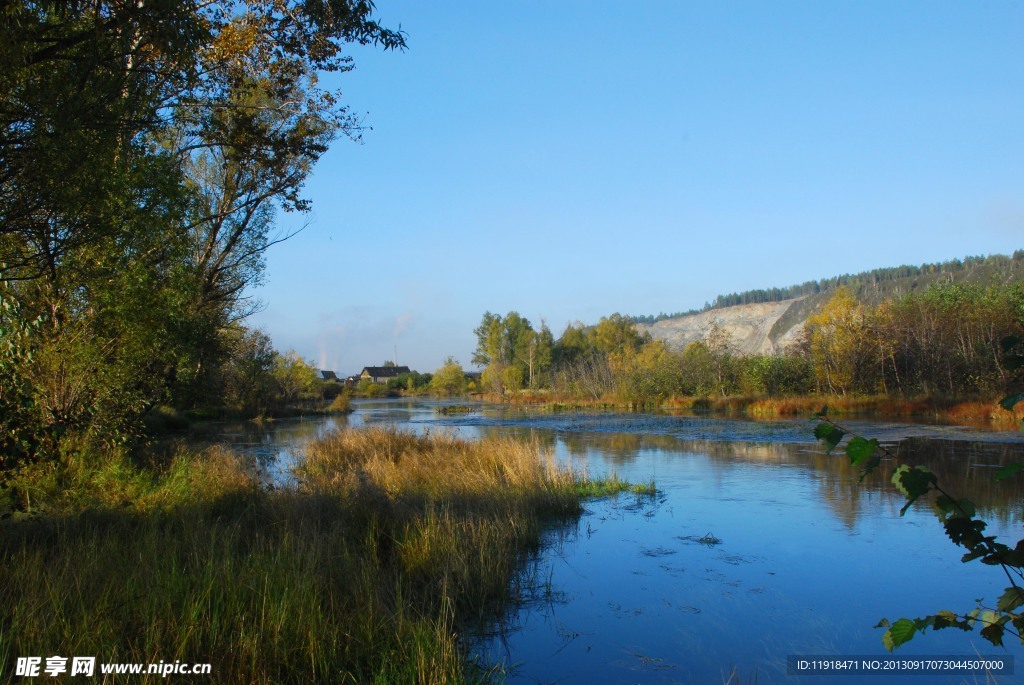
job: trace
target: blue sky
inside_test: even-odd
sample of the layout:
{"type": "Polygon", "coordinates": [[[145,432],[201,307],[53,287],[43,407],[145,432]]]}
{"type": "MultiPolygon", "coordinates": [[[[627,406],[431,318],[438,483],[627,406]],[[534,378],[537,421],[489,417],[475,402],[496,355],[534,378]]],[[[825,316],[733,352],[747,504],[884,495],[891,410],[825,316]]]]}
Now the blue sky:
{"type": "Polygon", "coordinates": [[[975,2],[722,2],[566,0],[459,3],[378,0],[378,16],[386,25],[407,31],[409,49],[401,54],[355,48],[355,70],[328,82],[341,88],[346,102],[371,128],[360,145],[338,138],[305,187],[314,207],[311,217],[280,216],[283,229],[311,221],[302,233],[269,251],[266,284],[254,292],[267,306],[249,322],[266,330],[280,349],[295,349],[322,367],[349,374],[394,357],[420,371],[433,371],[451,354],[468,367],[482,313],[517,311],[537,325],[544,319],[557,336],[572,320],[593,323],[608,313],[653,314],[698,308],[719,294],[794,283],[875,268],[1013,251],[1024,247],[1024,3],[986,0],[975,2]]]}

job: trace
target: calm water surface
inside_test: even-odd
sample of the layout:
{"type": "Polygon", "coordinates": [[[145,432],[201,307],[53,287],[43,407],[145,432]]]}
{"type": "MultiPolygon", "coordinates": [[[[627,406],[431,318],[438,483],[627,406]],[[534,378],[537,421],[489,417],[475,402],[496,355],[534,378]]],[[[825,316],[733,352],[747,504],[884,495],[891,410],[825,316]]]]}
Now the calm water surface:
{"type": "MultiPolygon", "coordinates": [[[[361,401],[351,416],[282,423],[264,431],[238,433],[231,440],[252,450],[266,467],[268,479],[287,484],[288,467],[303,442],[331,429],[386,424],[417,431],[449,431],[468,438],[510,433],[536,440],[562,460],[596,475],[613,471],[634,482],[657,481],[657,497],[626,496],[590,502],[576,526],[551,532],[543,553],[530,568],[539,587],[494,634],[481,637],[475,647],[487,661],[505,662],[512,683],[723,683],[734,670],[742,683],[985,683],[985,676],[788,676],[787,655],[891,658],[881,645],[878,619],[921,616],[942,609],[966,612],[980,596],[993,604],[1007,582],[1000,569],[959,562],[962,552],[951,544],[926,503],[898,515],[903,502],[888,482],[886,467],[862,484],[843,456],[826,456],[810,436],[810,424],[802,421],[751,421],[664,414],[542,413],[482,406],[466,415],[440,416],[437,401],[361,401]]],[[[1024,437],[1019,433],[990,433],[950,427],[850,421],[856,431],[894,445],[902,461],[931,467],[947,491],[975,500],[992,533],[1021,538],[1020,481],[995,485],[991,472],[1001,464],[1024,460],[1024,437]]],[[[975,635],[950,630],[919,636],[894,654],[900,658],[976,654],[1023,657],[1021,647],[995,648],[975,635]]],[[[1024,676],[1003,676],[998,683],[1024,683],[1024,676]]]]}

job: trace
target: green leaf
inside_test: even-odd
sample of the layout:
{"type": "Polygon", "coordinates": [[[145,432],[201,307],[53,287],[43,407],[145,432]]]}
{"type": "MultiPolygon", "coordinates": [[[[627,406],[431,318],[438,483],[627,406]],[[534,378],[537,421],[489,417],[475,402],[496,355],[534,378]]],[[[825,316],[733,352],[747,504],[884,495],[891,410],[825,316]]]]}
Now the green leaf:
{"type": "Polygon", "coordinates": [[[978,619],[982,623],[987,625],[1000,624],[1001,622],[1001,617],[999,613],[991,610],[984,610],[981,614],[978,619]]]}
{"type": "Polygon", "coordinates": [[[887,650],[891,652],[896,648],[912,639],[917,629],[915,623],[908,619],[903,618],[898,620],[883,634],[882,641],[887,650]]]}
{"type": "Polygon", "coordinates": [[[886,627],[885,628],[891,627],[891,625],[887,618],[883,618],[873,627],[878,628],[886,627]]]}
{"type": "Polygon", "coordinates": [[[983,637],[995,646],[1003,646],[1003,642],[1002,640],[1005,629],[1001,624],[994,623],[987,626],[980,631],[981,636],[983,637]]]}
{"type": "Polygon", "coordinates": [[[986,554],[986,550],[983,548],[977,548],[972,551],[964,555],[961,559],[962,563],[967,563],[973,560],[981,557],[986,554]]]}
{"type": "Polygon", "coordinates": [[[1005,551],[1001,553],[999,561],[1004,565],[1019,568],[1024,567],[1024,540],[1019,540],[1014,549],[1005,548],[1005,551]]]}
{"type": "Polygon", "coordinates": [[[1024,471],[1024,464],[1020,463],[1013,463],[995,470],[995,481],[1001,481],[1013,476],[1022,471],[1024,471]]]}
{"type": "Polygon", "coordinates": [[[1015,586],[1007,587],[1007,589],[997,602],[997,610],[1005,612],[1010,612],[1024,604],[1024,589],[1015,586]]]}
{"type": "Polygon", "coordinates": [[[847,455],[850,459],[852,465],[856,466],[873,455],[880,444],[877,439],[867,440],[859,436],[855,436],[850,440],[845,449],[847,455]]]}
{"type": "Polygon", "coordinates": [[[822,422],[815,427],[814,433],[815,437],[824,443],[829,453],[834,449],[842,439],[845,434],[842,430],[830,424],[822,422]]]}
{"type": "Polygon", "coordinates": [[[885,631],[882,636],[882,641],[883,645],[889,652],[893,651],[895,647],[891,633],[891,629],[885,631]]]}
{"type": "Polygon", "coordinates": [[[931,617],[931,624],[934,630],[939,630],[952,627],[966,631],[970,631],[971,627],[966,620],[961,620],[953,611],[944,610],[931,617]]]}
{"type": "Polygon", "coordinates": [[[1024,643],[1024,615],[1015,615],[1011,622],[1020,637],[1022,643],[1024,643]]]}
{"type": "Polygon", "coordinates": [[[1002,399],[999,404],[1006,410],[1012,411],[1017,404],[1024,401],[1024,392],[1019,392],[1007,396],[1002,399]]]}
{"type": "Polygon", "coordinates": [[[932,486],[937,484],[937,479],[931,471],[924,467],[910,467],[904,464],[893,470],[892,483],[906,496],[908,501],[901,511],[901,517],[919,497],[927,493],[932,486]]]}
{"type": "Polygon", "coordinates": [[[969,549],[973,549],[982,544],[985,539],[981,532],[988,526],[984,521],[971,519],[960,516],[955,516],[946,520],[943,524],[947,534],[954,544],[961,545],[969,549]]]}

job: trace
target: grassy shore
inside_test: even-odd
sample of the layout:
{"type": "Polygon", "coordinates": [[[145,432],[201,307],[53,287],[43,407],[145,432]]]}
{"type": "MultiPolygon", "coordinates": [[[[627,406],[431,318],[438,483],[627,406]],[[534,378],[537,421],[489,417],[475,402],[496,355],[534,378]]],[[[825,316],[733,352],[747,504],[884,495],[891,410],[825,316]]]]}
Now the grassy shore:
{"type": "MultiPolygon", "coordinates": [[[[35,516],[8,516],[0,525],[0,608],[0,674],[12,676],[17,656],[97,656],[97,662],[211,663],[210,683],[456,683],[492,681],[493,671],[469,660],[461,636],[500,617],[516,600],[516,588],[524,588],[523,563],[537,553],[545,527],[574,520],[581,513],[581,499],[631,489],[630,485],[614,478],[601,482],[559,467],[535,446],[510,440],[464,441],[441,435],[421,437],[385,430],[338,432],[313,445],[298,469],[299,489],[267,490],[238,456],[220,448],[180,454],[164,469],[140,469],[123,462],[69,474],[56,469],[21,479],[9,499],[33,494],[35,516]]],[[[155,676],[108,676],[105,682],[166,682],[155,676]]]]}
{"type": "MultiPolygon", "coordinates": [[[[942,422],[960,422],[1000,429],[1014,428],[1024,420],[1024,403],[1011,412],[999,406],[999,399],[971,399],[936,397],[906,398],[883,395],[869,396],[827,396],[821,395],[774,397],[736,395],[723,397],[672,397],[642,407],[648,409],[669,409],[702,413],[768,418],[809,417],[827,404],[832,415],[900,419],[921,419],[942,422]]],[[[554,411],[567,411],[579,409],[638,409],[637,405],[610,396],[597,399],[566,398],[547,393],[525,391],[513,396],[477,395],[479,400],[525,406],[535,409],[554,411]]]]}
{"type": "Polygon", "coordinates": [[[827,405],[831,414],[851,416],[866,416],[884,418],[912,418],[942,421],[988,422],[994,424],[1014,424],[1024,418],[1024,410],[1009,411],[999,406],[999,398],[988,400],[972,400],[938,397],[906,398],[879,395],[875,396],[801,396],[774,398],[739,396],[720,398],[683,398],[669,402],[666,406],[697,411],[737,413],[759,418],[794,417],[809,416],[827,405]]]}

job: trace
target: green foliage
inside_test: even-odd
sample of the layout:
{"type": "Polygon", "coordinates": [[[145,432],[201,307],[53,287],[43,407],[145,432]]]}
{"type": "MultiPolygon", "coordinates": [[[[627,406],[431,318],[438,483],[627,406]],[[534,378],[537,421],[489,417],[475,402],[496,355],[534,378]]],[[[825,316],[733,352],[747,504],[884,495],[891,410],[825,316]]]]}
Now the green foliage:
{"type": "MultiPolygon", "coordinates": [[[[890,651],[911,640],[916,634],[929,628],[936,630],[951,628],[970,631],[980,626],[980,635],[996,646],[1001,646],[1004,635],[1008,632],[1018,637],[1024,645],[1024,612],[1018,611],[1024,604],[1024,538],[1012,548],[996,540],[995,536],[985,535],[986,521],[976,518],[976,505],[968,498],[956,498],[941,487],[935,474],[924,467],[899,464],[893,469],[891,481],[906,499],[901,516],[919,499],[934,494],[934,509],[947,535],[954,544],[967,550],[961,561],[965,563],[978,560],[988,565],[1001,566],[1011,584],[1004,589],[994,608],[979,606],[964,614],[944,610],[932,615],[914,619],[902,618],[892,623],[883,618],[876,627],[886,628],[882,638],[883,645],[890,651]]],[[[814,417],[818,420],[813,433],[831,452],[845,435],[852,435],[845,449],[853,465],[864,464],[862,476],[880,465],[881,453],[893,460],[893,455],[875,439],[868,440],[829,420],[826,407],[814,417]]],[[[1022,470],[1017,464],[1000,470],[995,478],[1002,479],[1022,470]]]]}
{"type": "Polygon", "coordinates": [[[612,369],[619,382],[619,395],[635,406],[658,405],[679,385],[679,366],[675,358],[659,340],[643,344],[636,352],[628,348],[614,355],[612,359],[612,369]]]}
{"type": "Polygon", "coordinates": [[[910,467],[906,465],[900,465],[893,471],[892,482],[897,488],[908,500],[900,512],[902,516],[918,498],[926,494],[937,486],[937,479],[931,471],[924,467],[910,467]]]}
{"type": "Polygon", "coordinates": [[[276,402],[276,384],[274,372],[277,365],[278,353],[273,347],[270,338],[261,330],[249,330],[233,325],[222,333],[227,357],[221,366],[221,386],[219,393],[226,405],[234,408],[244,415],[261,415],[276,402]]]}
{"type": "Polygon", "coordinates": [[[358,394],[365,397],[376,398],[386,397],[387,393],[387,386],[376,383],[369,379],[363,378],[358,382],[357,389],[358,394]]]}
{"type": "MultiPolygon", "coordinates": [[[[497,394],[519,384],[505,382],[508,367],[520,368],[524,385],[533,388],[549,384],[559,392],[594,399],[605,397],[632,404],[657,404],[675,396],[704,397],[739,395],[778,397],[819,393],[849,396],[878,395],[990,398],[1024,381],[1024,283],[1012,283],[988,286],[939,283],[874,306],[857,298],[852,288],[838,288],[807,321],[807,340],[785,354],[741,356],[735,351],[726,328],[716,323],[682,350],[653,351],[651,339],[638,333],[630,318],[615,314],[601,319],[596,325],[571,324],[555,342],[544,327],[537,332],[515,311],[504,317],[487,312],[476,332],[478,345],[473,361],[485,368],[485,386],[497,394]]],[[[1007,397],[1002,406],[1010,408],[1024,397],[1019,394],[1007,397]]]]}
{"type": "Polygon", "coordinates": [[[742,360],[742,387],[744,392],[754,395],[765,395],[771,397],[803,395],[812,393],[815,388],[814,373],[810,358],[802,355],[779,355],[773,356],[753,355],[742,360]]]}
{"type": "Polygon", "coordinates": [[[556,366],[562,368],[568,368],[579,360],[593,355],[597,351],[594,342],[588,334],[586,327],[582,323],[568,324],[562,335],[553,347],[553,361],[556,366]]]}
{"type": "Polygon", "coordinates": [[[326,410],[331,413],[344,414],[350,413],[354,411],[350,402],[350,396],[347,392],[343,392],[336,395],[326,410]]]}
{"type": "Polygon", "coordinates": [[[413,371],[409,373],[404,373],[388,380],[386,386],[389,391],[395,391],[415,393],[429,389],[432,378],[432,374],[428,373],[420,373],[413,371]]]}
{"type": "Polygon", "coordinates": [[[592,339],[594,347],[599,351],[608,354],[619,354],[639,351],[643,344],[650,340],[650,336],[638,333],[631,318],[615,313],[607,317],[602,317],[592,331],[592,339]]]}
{"type": "Polygon", "coordinates": [[[499,363],[490,363],[483,371],[481,375],[481,386],[488,392],[498,395],[503,395],[505,390],[504,375],[505,367],[499,363]]]}
{"type": "Polygon", "coordinates": [[[34,452],[40,438],[36,431],[39,423],[34,419],[35,403],[29,378],[25,374],[26,367],[32,360],[34,347],[37,343],[43,321],[42,316],[27,322],[21,305],[13,295],[7,282],[0,282],[0,461],[0,466],[9,467],[29,458],[34,452]]]}
{"type": "Polygon", "coordinates": [[[913,293],[877,309],[874,315],[875,337],[884,343],[879,348],[882,353],[886,385],[908,392],[946,393],[955,395],[970,392],[988,395],[1004,393],[1019,381],[1019,369],[1014,369],[1012,348],[1006,348],[1002,342],[1024,332],[1024,287],[1018,282],[999,286],[936,285],[923,292],[913,293]]]}
{"type": "Polygon", "coordinates": [[[448,357],[444,365],[435,371],[430,381],[430,390],[440,396],[448,397],[463,394],[466,388],[466,377],[461,365],[452,357],[448,357]]]}
{"type": "Polygon", "coordinates": [[[477,337],[477,346],[472,360],[475,365],[490,369],[485,385],[493,392],[516,391],[526,386],[533,388],[538,387],[552,365],[554,340],[551,332],[543,322],[539,331],[535,330],[529,321],[513,310],[504,317],[485,311],[481,324],[474,331],[477,337]]]}
{"type": "MultiPolygon", "coordinates": [[[[845,451],[850,460],[851,465],[858,466],[871,458],[875,453],[879,447],[879,441],[876,439],[867,440],[859,436],[855,436],[847,444],[845,451]]],[[[816,437],[821,437],[817,435],[816,429],[816,437]]]]}
{"type": "Polygon", "coordinates": [[[821,422],[814,428],[814,436],[818,439],[823,441],[829,453],[837,446],[846,433],[833,424],[826,422],[821,422]]]}
{"type": "Polygon", "coordinates": [[[303,360],[293,349],[284,354],[276,356],[272,373],[277,385],[277,389],[284,404],[293,404],[303,399],[312,399],[316,397],[319,384],[312,361],[303,360]]]}
{"type": "Polygon", "coordinates": [[[891,652],[895,648],[909,641],[917,630],[917,627],[914,622],[908,619],[898,619],[884,634],[882,640],[885,647],[891,652]]]}
{"type": "Polygon", "coordinates": [[[300,191],[313,166],[335,135],[359,136],[360,125],[334,94],[318,87],[318,73],[351,69],[345,43],[375,44],[388,49],[404,47],[404,36],[374,22],[372,3],[248,0],[232,4],[153,2],[32,3],[15,0],[0,13],[0,227],[0,262],[3,266],[4,350],[1,361],[4,459],[70,459],[78,449],[116,448],[138,441],[144,417],[161,402],[184,408],[223,404],[241,411],[262,411],[268,400],[268,346],[239,332],[236,324],[257,306],[244,294],[263,279],[265,249],[288,236],[274,229],[276,210],[309,210],[300,191]]]}
{"type": "Polygon", "coordinates": [[[501,374],[501,381],[505,390],[511,393],[515,393],[522,389],[524,385],[524,377],[522,369],[517,364],[503,367],[501,374]]]}

